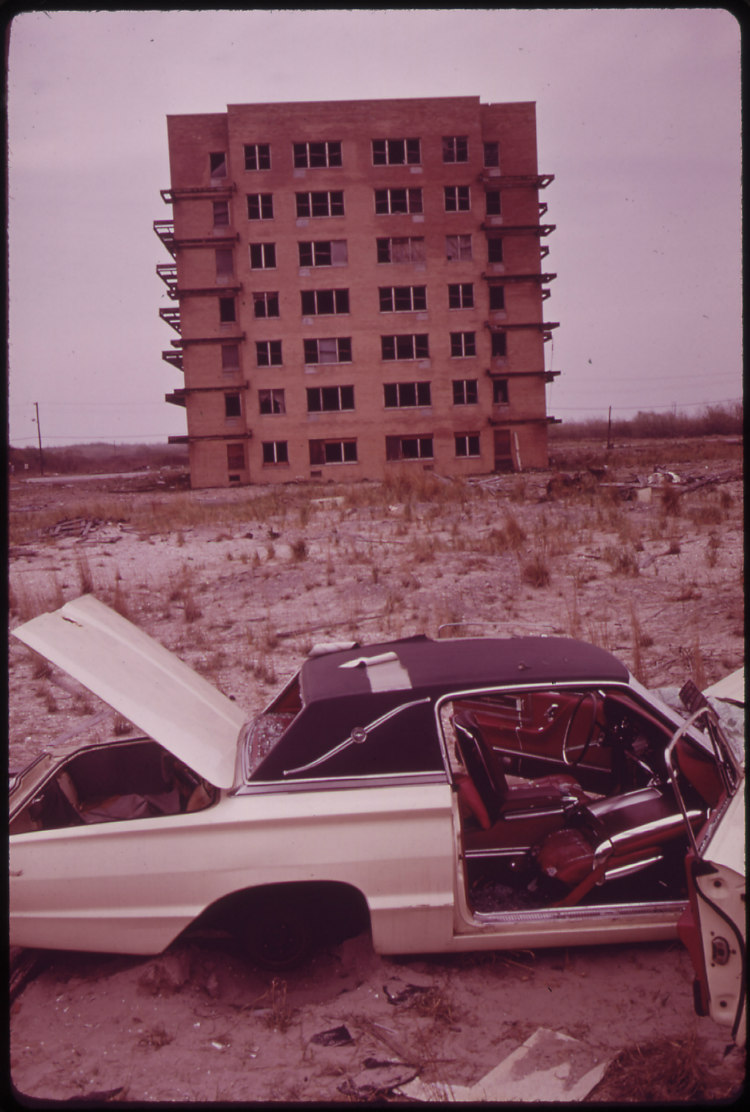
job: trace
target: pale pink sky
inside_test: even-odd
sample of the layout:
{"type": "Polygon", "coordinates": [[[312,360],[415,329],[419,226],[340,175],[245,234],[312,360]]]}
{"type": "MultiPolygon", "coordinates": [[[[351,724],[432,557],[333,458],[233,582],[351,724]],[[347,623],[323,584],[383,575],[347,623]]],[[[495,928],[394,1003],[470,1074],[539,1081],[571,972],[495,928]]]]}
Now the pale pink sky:
{"type": "Polygon", "coordinates": [[[9,419],[12,444],[35,443],[34,402],[38,402],[43,438],[50,445],[95,439],[158,441],[185,430],[184,411],[163,402],[164,393],[181,385],[181,374],[160,359],[174,334],[157,313],[169,301],[154,266],[169,259],[152,231],[152,221],[171,216],[158,194],[169,182],[165,116],[174,113],[224,112],[228,103],[460,95],[479,96],[483,102],[536,101],[540,171],[556,175],[543,197],[550,207],[544,219],[556,225],[544,269],[557,273],[545,311],[546,320],[561,322],[547,351],[548,367],[563,372],[549,389],[549,411],[564,419],[669,407],[696,414],[702,406],[741,398],[740,35],[734,16],[722,9],[420,10],[34,12],[17,15],[11,26],[9,56],[10,290],[9,419]]]}

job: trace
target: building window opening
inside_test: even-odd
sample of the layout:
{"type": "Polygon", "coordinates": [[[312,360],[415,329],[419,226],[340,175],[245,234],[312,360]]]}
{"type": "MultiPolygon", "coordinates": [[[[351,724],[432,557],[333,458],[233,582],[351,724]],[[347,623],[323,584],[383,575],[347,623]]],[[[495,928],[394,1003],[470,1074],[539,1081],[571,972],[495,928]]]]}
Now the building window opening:
{"type": "Polygon", "coordinates": [[[278,291],[269,291],[267,292],[253,292],[252,296],[253,302],[254,317],[257,319],[266,318],[274,318],[279,317],[280,313],[279,306],[279,296],[278,291]]]}
{"type": "Polygon", "coordinates": [[[273,195],[270,193],[247,194],[247,214],[249,220],[268,220],[273,219],[273,195]]]}
{"type": "Polygon", "coordinates": [[[504,332],[493,332],[491,335],[491,352],[493,357],[503,357],[507,356],[507,334],[504,332]]]}
{"type": "Polygon", "coordinates": [[[453,390],[453,405],[461,405],[478,404],[478,380],[474,379],[467,380],[453,380],[452,386],[453,390]]]}
{"type": "Polygon", "coordinates": [[[448,291],[449,309],[474,308],[473,283],[461,283],[459,284],[449,284],[448,291]]]}
{"type": "Polygon", "coordinates": [[[455,434],[455,452],[457,458],[480,457],[480,437],[479,433],[455,434]]]}
{"type": "Polygon", "coordinates": [[[301,308],[303,316],[345,314],[349,314],[349,289],[322,289],[301,291],[301,308]]]}
{"type": "Polygon", "coordinates": [[[465,234],[466,235],[450,236],[446,236],[446,259],[449,261],[468,261],[472,259],[472,252],[471,235],[465,234]]]}
{"type": "Polygon", "coordinates": [[[216,274],[217,280],[226,279],[232,277],[234,272],[233,261],[233,251],[229,248],[218,248],[215,253],[216,267],[216,274]]]}
{"type": "Polygon", "coordinates": [[[279,415],[285,413],[285,391],[282,389],[262,389],[258,391],[259,407],[259,412],[263,415],[279,415]]]}
{"type": "Polygon", "coordinates": [[[343,363],[352,361],[352,346],[350,337],[337,337],[335,338],[305,339],[303,342],[304,346],[304,362],[308,365],[327,363],[343,363]]]}
{"type": "Polygon", "coordinates": [[[302,142],[293,144],[294,168],[338,167],[342,166],[342,146],[340,141],[320,141],[318,142],[302,142]]]}
{"type": "Polygon", "coordinates": [[[471,357],[476,356],[475,332],[452,332],[450,335],[450,347],[451,357],[455,358],[460,357],[471,357]]]}
{"type": "Polygon", "coordinates": [[[499,167],[499,144],[496,140],[483,143],[484,153],[484,166],[488,168],[499,167]]]}
{"type": "Polygon", "coordinates": [[[237,418],[242,417],[240,393],[224,394],[224,399],[225,417],[228,419],[237,418]]]}
{"type": "Polygon", "coordinates": [[[487,216],[501,216],[501,194],[499,190],[490,190],[485,193],[485,208],[487,216]]]}
{"type": "Polygon", "coordinates": [[[219,318],[221,323],[231,323],[236,321],[236,306],[234,297],[221,297],[219,300],[219,318]]]}
{"type": "Polygon", "coordinates": [[[344,196],[343,191],[318,191],[296,194],[296,214],[298,218],[344,216],[344,196]]]}
{"type": "Polygon", "coordinates": [[[470,191],[469,186],[444,186],[444,204],[446,212],[466,212],[470,211],[470,191]]]}
{"type": "Polygon", "coordinates": [[[493,379],[493,405],[509,405],[509,385],[507,379],[493,379]]]}
{"type": "Polygon", "coordinates": [[[393,312],[426,311],[427,307],[426,292],[426,286],[400,286],[398,287],[380,287],[379,292],[379,304],[381,312],[389,311],[393,312]]]}
{"type": "Polygon", "coordinates": [[[406,334],[402,335],[381,336],[381,350],[383,360],[404,360],[425,359],[429,358],[429,342],[427,334],[406,334]]]}
{"type": "Polygon", "coordinates": [[[239,354],[239,345],[233,344],[226,344],[221,346],[221,354],[222,370],[225,372],[231,372],[239,370],[240,365],[239,354]]]}
{"type": "Polygon", "coordinates": [[[393,383],[384,383],[384,404],[386,408],[429,407],[431,403],[431,385],[429,381],[421,381],[419,382],[393,383]]]}
{"type": "Polygon", "coordinates": [[[423,263],[425,259],[424,237],[390,237],[390,238],[377,238],[377,262],[382,263],[423,263]]]}
{"type": "Polygon", "coordinates": [[[250,259],[250,267],[253,269],[272,269],[276,267],[275,243],[254,243],[249,245],[250,259]]]}
{"type": "Polygon", "coordinates": [[[286,441],[276,441],[274,442],[262,442],[262,457],[264,465],[288,464],[288,445],[286,441]]]}
{"type": "Polygon", "coordinates": [[[336,266],[345,265],[348,260],[346,240],[334,240],[330,241],[322,241],[302,242],[298,243],[300,267],[306,268],[336,266]]]}
{"type": "Polygon", "coordinates": [[[442,142],[443,162],[448,163],[468,162],[468,138],[465,136],[449,136],[443,138],[442,142]]]}
{"type": "Polygon", "coordinates": [[[213,227],[228,227],[230,222],[229,205],[228,201],[215,201],[213,204],[213,227]]]}
{"type": "Polygon", "coordinates": [[[490,238],[488,241],[488,261],[491,263],[503,263],[503,240],[500,238],[490,238]]]}
{"type": "Polygon", "coordinates": [[[375,214],[383,214],[414,213],[419,214],[423,212],[421,188],[394,188],[390,189],[375,189],[375,214]]]}
{"type": "Polygon", "coordinates": [[[309,457],[311,466],[316,466],[324,464],[357,463],[357,440],[309,440],[309,457]]]}
{"type": "Polygon", "coordinates": [[[226,152],[213,152],[209,154],[210,170],[210,175],[211,179],[222,179],[227,177],[227,165],[226,152]]]}
{"type": "Polygon", "coordinates": [[[282,340],[273,340],[271,341],[256,341],[257,366],[276,366],[282,364],[282,340]]]}
{"type": "Polygon", "coordinates": [[[245,165],[245,169],[249,171],[254,170],[269,170],[271,167],[270,144],[258,143],[260,144],[246,144],[244,147],[245,165]]]}
{"type": "Polygon", "coordinates": [[[309,413],[354,410],[354,386],[332,386],[307,389],[307,409],[309,413]]]}
{"type": "Polygon", "coordinates": [[[390,461],[418,459],[430,459],[434,457],[432,436],[418,436],[408,437],[388,436],[386,440],[386,459],[390,461]]]}
{"type": "Polygon", "coordinates": [[[505,290],[503,286],[495,285],[489,286],[489,306],[491,311],[505,310],[505,290]]]}
{"type": "Polygon", "coordinates": [[[419,138],[409,138],[405,139],[372,139],[372,153],[373,165],[392,165],[419,164],[421,160],[419,138]]]}

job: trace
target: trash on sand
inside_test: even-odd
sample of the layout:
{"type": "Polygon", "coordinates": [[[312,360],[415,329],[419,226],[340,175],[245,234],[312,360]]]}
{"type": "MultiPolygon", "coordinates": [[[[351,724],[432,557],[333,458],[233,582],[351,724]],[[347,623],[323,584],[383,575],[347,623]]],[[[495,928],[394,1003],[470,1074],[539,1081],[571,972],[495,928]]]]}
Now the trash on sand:
{"type": "Polygon", "coordinates": [[[353,1039],[349,1031],[344,1024],[339,1026],[313,1035],[310,1041],[315,1044],[325,1046],[339,1046],[351,1043],[353,1039]]]}
{"type": "Polygon", "coordinates": [[[444,1081],[426,1082],[418,1079],[401,1086],[399,1091],[404,1096],[423,1101],[458,1102],[501,1102],[518,1101],[581,1102],[602,1078],[610,1059],[600,1060],[596,1052],[582,1042],[560,1032],[539,1028],[526,1042],[478,1082],[470,1086],[454,1085],[444,1081]]]}

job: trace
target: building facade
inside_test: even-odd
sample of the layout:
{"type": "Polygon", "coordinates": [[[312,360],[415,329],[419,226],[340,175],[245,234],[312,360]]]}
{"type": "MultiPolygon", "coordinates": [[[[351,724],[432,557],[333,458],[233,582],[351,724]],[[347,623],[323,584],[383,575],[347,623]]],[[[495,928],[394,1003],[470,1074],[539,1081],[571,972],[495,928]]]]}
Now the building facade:
{"type": "Polygon", "coordinates": [[[545,369],[545,344],[556,324],[543,321],[543,305],[552,275],[541,269],[552,225],[542,223],[547,207],[538,194],[553,179],[538,170],[534,103],[482,104],[476,97],[440,98],[228,106],[226,113],[168,116],[171,186],[161,192],[173,215],[153,226],[172,260],[156,266],[169,295],[160,315],[178,335],[162,357],[184,375],[184,383],[165,397],[186,409],[187,434],[169,441],[188,443],[193,487],[315,479],[382,479],[398,468],[428,469],[444,475],[464,476],[547,466],[546,384],[557,372],[545,369]]]}

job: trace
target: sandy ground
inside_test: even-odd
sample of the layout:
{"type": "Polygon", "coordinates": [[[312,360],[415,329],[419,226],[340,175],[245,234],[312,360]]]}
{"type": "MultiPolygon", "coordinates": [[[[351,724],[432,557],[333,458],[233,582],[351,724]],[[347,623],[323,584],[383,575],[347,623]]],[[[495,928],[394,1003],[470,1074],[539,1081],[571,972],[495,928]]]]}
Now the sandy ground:
{"type": "MultiPolygon", "coordinates": [[[[90,531],[11,533],[10,626],[92,588],[253,712],[261,708],[316,641],[349,638],[365,642],[420,632],[559,633],[595,641],[620,655],[650,687],[679,684],[690,674],[704,687],[744,660],[741,459],[730,448],[706,464],[665,461],[683,480],[671,502],[638,466],[610,470],[605,480],[642,487],[629,501],[601,488],[585,469],[494,479],[477,496],[458,500],[450,483],[445,497],[383,501],[371,487],[279,491],[272,502],[258,489],[174,493],[141,478],[70,484],[12,484],[10,512],[94,521],[90,531]],[[123,504],[141,511],[137,527],[118,520],[123,504]],[[190,504],[193,516],[175,524],[174,501],[190,504]]],[[[703,1098],[726,1099],[742,1085],[744,1060],[712,1021],[694,1016],[689,958],[677,943],[411,959],[376,957],[364,935],[322,953],[300,970],[276,978],[255,969],[227,944],[187,942],[154,959],[51,953],[11,1007],[11,1076],[18,1095],[35,1098],[193,1102],[403,1100],[394,1084],[414,1078],[461,1086],[475,1083],[543,1026],[581,1040],[592,1064],[617,1058],[588,1099],[681,1099],[687,1090],[648,1062],[666,1047],[692,1068],[703,1098]]],[[[61,751],[108,737],[118,725],[99,703],[57,672],[49,673],[12,637],[9,646],[10,768],[19,769],[46,747],[61,751]]]]}

